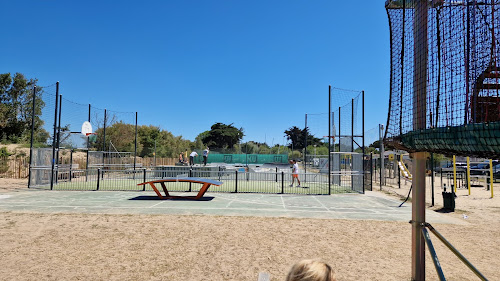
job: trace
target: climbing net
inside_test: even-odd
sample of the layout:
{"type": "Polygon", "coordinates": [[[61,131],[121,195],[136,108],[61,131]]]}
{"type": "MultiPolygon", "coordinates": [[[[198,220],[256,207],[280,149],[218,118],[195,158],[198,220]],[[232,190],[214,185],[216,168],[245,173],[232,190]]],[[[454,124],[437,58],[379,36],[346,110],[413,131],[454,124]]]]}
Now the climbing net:
{"type": "Polygon", "coordinates": [[[496,142],[500,135],[500,73],[499,56],[500,20],[500,0],[478,1],[449,1],[437,0],[429,1],[427,24],[427,36],[422,39],[421,30],[415,30],[414,1],[404,0],[385,2],[390,24],[391,62],[390,104],[386,135],[388,142],[394,146],[411,152],[420,151],[438,152],[448,154],[492,157],[500,155],[500,142],[496,142]],[[425,119],[419,123],[425,124],[425,128],[416,128],[416,122],[414,82],[415,50],[419,44],[426,44],[427,53],[425,119]]]}

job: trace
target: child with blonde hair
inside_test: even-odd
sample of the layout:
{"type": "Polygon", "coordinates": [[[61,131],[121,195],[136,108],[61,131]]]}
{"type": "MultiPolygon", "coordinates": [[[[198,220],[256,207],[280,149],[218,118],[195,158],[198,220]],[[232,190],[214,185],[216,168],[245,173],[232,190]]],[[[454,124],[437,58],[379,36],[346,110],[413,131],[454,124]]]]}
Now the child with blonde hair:
{"type": "Polygon", "coordinates": [[[290,270],[287,276],[286,281],[336,281],[335,275],[331,267],[327,264],[321,261],[317,260],[309,259],[305,259],[294,264],[290,270]]]}

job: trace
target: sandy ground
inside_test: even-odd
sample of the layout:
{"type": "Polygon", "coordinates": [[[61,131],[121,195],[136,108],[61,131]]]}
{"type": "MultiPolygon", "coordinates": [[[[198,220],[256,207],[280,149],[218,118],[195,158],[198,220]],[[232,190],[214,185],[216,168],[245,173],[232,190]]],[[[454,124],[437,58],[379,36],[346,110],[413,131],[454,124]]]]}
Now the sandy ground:
{"type": "MultiPolygon", "coordinates": [[[[304,258],[320,258],[332,265],[336,272],[338,280],[411,280],[411,227],[409,223],[397,222],[245,217],[151,215],[48,214],[0,212],[0,280],[257,280],[259,272],[268,272],[274,280],[284,280],[288,270],[293,263],[304,258]]],[[[471,197],[458,190],[457,211],[444,215],[464,219],[465,225],[442,224],[434,226],[490,280],[500,280],[500,195],[491,199],[485,189],[475,188],[471,197]]],[[[479,280],[433,236],[432,238],[447,280],[479,280]]],[[[26,181],[0,179],[0,195],[13,192],[26,187],[26,181]]],[[[431,258],[427,253],[426,280],[438,280],[431,258]]],[[[384,187],[382,192],[392,194],[407,194],[409,185],[405,189],[384,187]]]]}

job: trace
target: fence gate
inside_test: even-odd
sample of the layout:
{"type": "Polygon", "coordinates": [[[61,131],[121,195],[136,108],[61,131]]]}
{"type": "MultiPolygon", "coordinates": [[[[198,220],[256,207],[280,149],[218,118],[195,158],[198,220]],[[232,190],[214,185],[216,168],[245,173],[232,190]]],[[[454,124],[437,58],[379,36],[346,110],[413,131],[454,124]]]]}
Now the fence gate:
{"type": "Polygon", "coordinates": [[[32,148],[31,170],[29,176],[29,187],[50,187],[51,179],[53,180],[53,177],[51,177],[52,166],[52,154],[53,156],[52,148],[32,148]]]}
{"type": "Polygon", "coordinates": [[[363,171],[364,167],[363,160],[363,153],[347,152],[331,152],[330,156],[331,158],[332,167],[330,171],[332,178],[332,186],[335,188],[341,188],[352,191],[363,193],[363,171]]]}
{"type": "Polygon", "coordinates": [[[372,182],[373,184],[372,178],[373,170],[372,172],[373,166],[373,160],[371,155],[365,155],[363,162],[364,178],[364,182],[365,190],[367,190],[372,191],[373,189],[372,182]]]}

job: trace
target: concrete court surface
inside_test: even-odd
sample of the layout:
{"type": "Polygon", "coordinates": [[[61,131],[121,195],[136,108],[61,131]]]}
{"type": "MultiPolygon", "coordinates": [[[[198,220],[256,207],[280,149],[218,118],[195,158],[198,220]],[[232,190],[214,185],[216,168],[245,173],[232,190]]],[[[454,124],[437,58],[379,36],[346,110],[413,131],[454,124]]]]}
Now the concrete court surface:
{"type": "MultiPolygon", "coordinates": [[[[409,221],[411,217],[411,203],[406,203],[400,208],[401,201],[377,192],[369,192],[365,194],[311,195],[228,193],[206,193],[204,198],[200,201],[172,199],[168,200],[161,200],[152,192],[112,191],[58,191],[36,190],[22,190],[24,191],[9,192],[0,194],[0,211],[56,213],[88,213],[111,214],[172,214],[195,215],[248,216],[307,218],[397,221],[409,221]]],[[[460,224],[461,221],[431,210],[427,210],[427,223],[445,223],[460,224]]],[[[187,193],[177,193],[173,192],[172,195],[194,195],[187,193]]]]}

